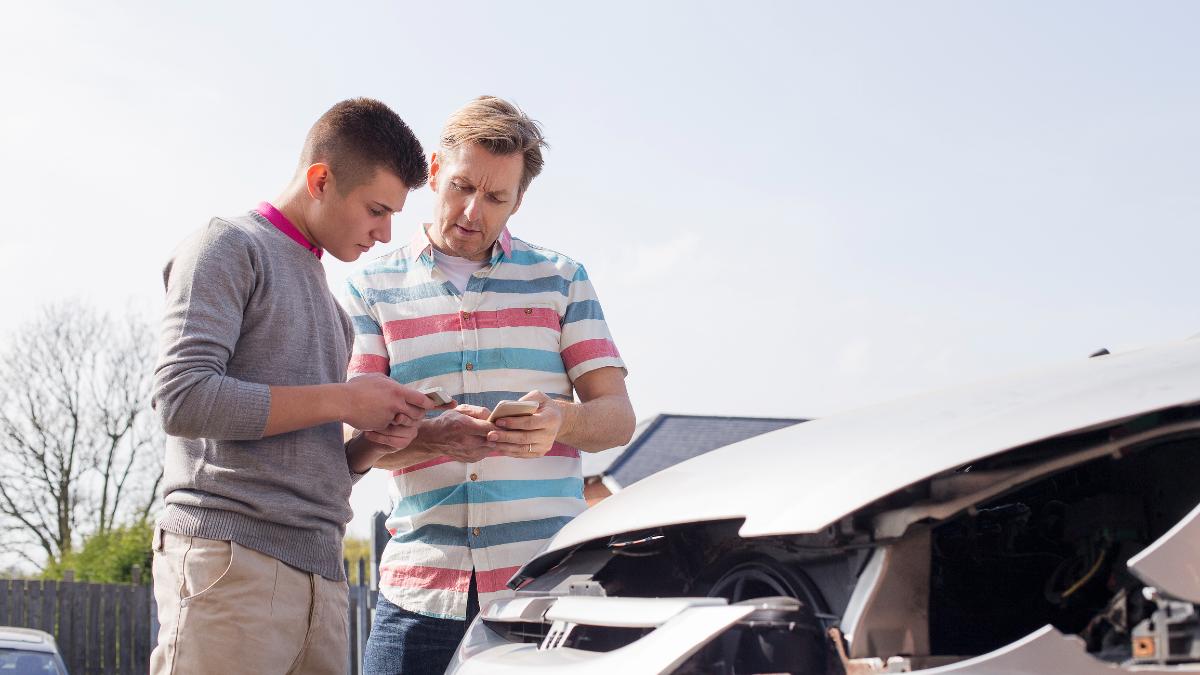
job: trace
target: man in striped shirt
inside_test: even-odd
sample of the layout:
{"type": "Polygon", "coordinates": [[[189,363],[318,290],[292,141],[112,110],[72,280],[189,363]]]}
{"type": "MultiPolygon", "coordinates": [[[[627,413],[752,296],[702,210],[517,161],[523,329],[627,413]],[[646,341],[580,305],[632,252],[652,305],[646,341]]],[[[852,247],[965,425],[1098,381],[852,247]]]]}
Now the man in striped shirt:
{"type": "MultiPolygon", "coordinates": [[[[479,605],[510,594],[505,582],[565,523],[584,509],[579,451],[599,451],[628,442],[635,420],[624,383],[625,369],[585,269],[571,258],[512,237],[506,226],[542,165],[543,136],[537,124],[513,105],[494,97],[479,97],[452,115],[443,131],[440,150],[431,156],[430,185],[435,194],[433,220],[408,245],[374,262],[349,280],[346,303],[357,330],[350,374],[385,373],[404,385],[421,388],[440,386],[460,404],[424,421],[412,442],[375,465],[392,471],[395,505],[387,526],[393,535],[380,564],[381,597],[366,654],[366,672],[442,672],[479,605]],[[487,422],[491,409],[506,398],[539,402],[536,414],[487,422]]],[[[388,430],[364,433],[362,441],[390,445],[388,430]]]]}

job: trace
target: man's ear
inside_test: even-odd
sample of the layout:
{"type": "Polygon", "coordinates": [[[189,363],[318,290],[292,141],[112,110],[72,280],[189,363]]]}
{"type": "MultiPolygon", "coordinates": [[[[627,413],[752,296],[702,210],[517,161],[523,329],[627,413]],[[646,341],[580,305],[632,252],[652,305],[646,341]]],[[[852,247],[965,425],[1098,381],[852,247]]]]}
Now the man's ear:
{"type": "Polygon", "coordinates": [[[440,170],[440,159],[437,152],[432,152],[430,158],[429,174],[430,178],[429,183],[430,188],[435,192],[438,190],[438,174],[440,170]]]}
{"type": "Polygon", "coordinates": [[[306,172],[306,186],[310,195],[314,200],[321,201],[325,196],[332,182],[332,176],[328,166],[323,163],[316,163],[309,166],[306,172]]]}

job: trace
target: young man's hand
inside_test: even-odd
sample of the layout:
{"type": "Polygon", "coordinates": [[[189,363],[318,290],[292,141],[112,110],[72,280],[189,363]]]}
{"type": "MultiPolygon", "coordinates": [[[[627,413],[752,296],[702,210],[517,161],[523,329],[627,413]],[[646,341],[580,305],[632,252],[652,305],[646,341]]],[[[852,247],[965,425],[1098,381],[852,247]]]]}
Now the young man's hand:
{"type": "Polygon", "coordinates": [[[564,418],[562,409],[552,400],[542,392],[535,390],[521,397],[522,401],[537,401],[540,405],[536,413],[528,416],[507,417],[497,420],[494,425],[501,430],[488,433],[488,440],[495,443],[495,450],[509,456],[523,458],[534,458],[543,456],[551,450],[563,424],[564,418]]]}
{"type": "Polygon", "coordinates": [[[379,431],[394,427],[411,427],[415,436],[417,426],[424,417],[426,410],[434,407],[434,403],[417,390],[401,385],[384,374],[367,374],[353,378],[342,385],[344,394],[342,421],[351,426],[364,431],[379,431]]]}

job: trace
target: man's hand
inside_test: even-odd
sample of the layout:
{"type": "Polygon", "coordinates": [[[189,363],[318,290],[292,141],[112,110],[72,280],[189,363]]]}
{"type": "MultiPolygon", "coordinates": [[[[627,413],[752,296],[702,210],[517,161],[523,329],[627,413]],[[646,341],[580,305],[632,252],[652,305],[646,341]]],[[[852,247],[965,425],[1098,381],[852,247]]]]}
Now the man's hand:
{"type": "Polygon", "coordinates": [[[420,425],[411,424],[409,425],[391,425],[379,430],[362,432],[362,436],[367,440],[379,446],[382,452],[388,454],[406,448],[416,438],[420,425]]]}
{"type": "MultiPolygon", "coordinates": [[[[387,376],[380,374],[366,374],[354,378],[343,384],[344,402],[342,421],[351,426],[364,431],[382,431],[392,427],[412,427],[414,437],[416,425],[424,418],[425,412],[435,404],[417,390],[401,385],[387,376]]],[[[412,441],[410,436],[404,445],[412,441]]],[[[397,434],[389,433],[391,437],[397,434]]]]}
{"type": "Polygon", "coordinates": [[[558,405],[542,392],[535,390],[519,399],[537,401],[540,405],[535,415],[501,418],[494,423],[501,430],[488,433],[487,439],[495,443],[495,450],[509,456],[523,458],[534,458],[543,456],[551,450],[564,421],[563,412],[558,405]]]}
{"type": "Polygon", "coordinates": [[[496,428],[486,420],[490,413],[489,409],[477,406],[463,404],[425,422],[421,430],[423,445],[435,454],[444,455],[458,461],[469,463],[478,461],[490,454],[495,448],[495,443],[489,442],[486,436],[496,428]]]}

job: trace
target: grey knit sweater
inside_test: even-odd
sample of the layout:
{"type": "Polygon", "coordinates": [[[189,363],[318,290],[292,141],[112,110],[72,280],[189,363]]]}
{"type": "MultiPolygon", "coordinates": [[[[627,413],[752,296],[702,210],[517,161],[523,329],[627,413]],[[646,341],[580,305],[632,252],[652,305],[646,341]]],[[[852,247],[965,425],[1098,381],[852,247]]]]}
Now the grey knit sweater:
{"type": "Polygon", "coordinates": [[[155,374],[153,404],[168,435],[163,489],[166,507],[159,526],[176,534],[234,541],[303,570],[337,581],[343,579],[342,537],[352,514],[348,500],[357,475],[349,473],[340,426],[337,422],[263,438],[270,405],[269,385],[309,385],[344,382],[353,338],[352,322],[330,293],[321,261],[256,212],[229,219],[215,219],[179,247],[165,267],[166,307],[161,329],[161,350],[155,374]]]}

